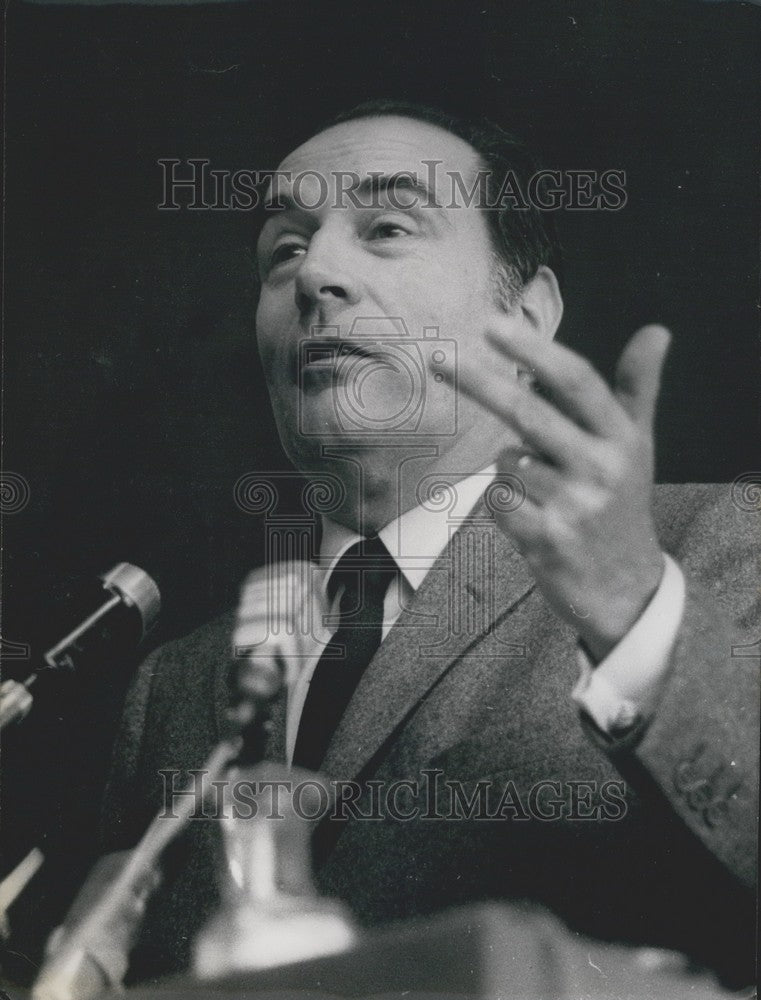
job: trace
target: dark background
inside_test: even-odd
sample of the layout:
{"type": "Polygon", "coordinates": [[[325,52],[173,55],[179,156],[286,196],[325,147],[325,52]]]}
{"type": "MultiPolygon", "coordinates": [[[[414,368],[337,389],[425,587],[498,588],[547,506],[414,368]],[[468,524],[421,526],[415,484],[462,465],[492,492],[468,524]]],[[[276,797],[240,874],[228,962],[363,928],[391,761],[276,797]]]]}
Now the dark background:
{"type": "MultiPolygon", "coordinates": [[[[566,252],[566,315],[560,337],[589,355],[608,375],[627,337],[644,321],[664,321],[674,332],[659,417],[659,479],[725,481],[759,467],[758,346],[760,7],[738,3],[554,0],[522,2],[344,4],[271,2],[177,6],[63,6],[16,3],[7,12],[6,250],[5,255],[5,469],[24,477],[29,503],[5,518],[3,585],[5,642],[29,644],[32,660],[59,634],[71,596],[83,582],[123,559],[144,566],[161,585],[165,611],[153,642],[186,631],[235,602],[240,579],[262,558],[262,522],[236,505],[233,486],[242,474],[282,467],[253,345],[253,218],[242,212],[161,213],[161,157],[203,156],[222,168],[272,169],[282,152],[338,110],[373,96],[394,96],[433,103],[463,114],[483,112],[538,144],[551,167],[627,171],[628,204],[619,212],[560,212],[557,219],[566,252]]],[[[120,671],[41,685],[35,714],[5,741],[3,823],[7,847],[1,875],[36,842],[47,851],[50,863],[13,912],[18,951],[29,952],[73,890],[90,855],[97,797],[129,664],[120,671]]],[[[23,676],[31,662],[10,658],[5,676],[23,676]]]]}

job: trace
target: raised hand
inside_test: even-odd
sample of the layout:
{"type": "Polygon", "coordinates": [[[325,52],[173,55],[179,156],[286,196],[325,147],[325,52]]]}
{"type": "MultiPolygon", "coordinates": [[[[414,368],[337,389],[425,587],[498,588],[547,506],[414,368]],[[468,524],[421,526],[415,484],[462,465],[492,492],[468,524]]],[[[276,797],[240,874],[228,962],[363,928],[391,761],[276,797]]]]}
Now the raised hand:
{"type": "Polygon", "coordinates": [[[664,563],[651,512],[654,459],[653,425],[663,363],[671,336],[661,325],[646,326],[637,331],[621,355],[612,390],[590,364],[572,350],[497,319],[486,334],[491,364],[477,366],[461,356],[456,375],[460,388],[503,421],[523,441],[523,448],[508,447],[499,454],[498,471],[518,477],[525,485],[526,499],[516,510],[495,515],[502,530],[515,541],[529,563],[548,602],[561,617],[573,625],[593,656],[601,660],[632,627],[657,589],[664,563]],[[528,372],[550,395],[552,402],[532,391],[515,376],[515,367],[528,372]]]}

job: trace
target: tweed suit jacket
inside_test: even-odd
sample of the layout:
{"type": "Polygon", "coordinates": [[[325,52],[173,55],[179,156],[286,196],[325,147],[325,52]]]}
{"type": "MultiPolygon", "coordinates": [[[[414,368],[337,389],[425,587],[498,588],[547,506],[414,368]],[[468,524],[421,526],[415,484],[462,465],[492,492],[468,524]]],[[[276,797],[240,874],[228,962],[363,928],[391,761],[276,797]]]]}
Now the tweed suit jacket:
{"type": "MultiPolygon", "coordinates": [[[[330,779],[357,781],[355,812],[339,822],[323,821],[316,839],[317,881],[322,892],[343,897],[362,923],[381,923],[480,899],[529,900],[551,909],[573,930],[605,939],[674,948],[717,970],[729,986],[753,979],[758,747],[758,520],[732,500],[729,486],[656,486],[653,505],[661,544],[681,565],[688,585],[685,612],[654,717],[619,740],[607,739],[582,717],[569,696],[578,676],[576,634],[548,608],[524,560],[500,531],[483,501],[460,527],[367,668],[330,745],[322,770],[330,779]],[[398,794],[377,808],[380,797],[394,785],[398,794]]],[[[226,728],[232,614],[228,615],[183,639],[158,649],[143,664],[128,696],[103,809],[103,849],[109,851],[133,846],[166,796],[161,770],[199,768],[226,728]]],[[[219,831],[214,820],[195,820],[165,855],[163,884],[149,907],[132,963],[131,979],[150,978],[186,967],[193,938],[218,904],[219,831]]],[[[274,708],[267,757],[284,760],[286,711],[282,702],[274,708]]]]}

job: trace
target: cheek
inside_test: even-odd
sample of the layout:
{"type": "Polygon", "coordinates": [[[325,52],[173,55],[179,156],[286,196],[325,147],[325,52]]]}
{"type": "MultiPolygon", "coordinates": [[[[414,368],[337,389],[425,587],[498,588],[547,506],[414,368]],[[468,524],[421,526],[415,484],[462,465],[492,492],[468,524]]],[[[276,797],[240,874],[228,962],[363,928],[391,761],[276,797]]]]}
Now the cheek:
{"type": "Polygon", "coordinates": [[[459,323],[464,315],[493,309],[493,283],[490,268],[480,254],[475,257],[466,253],[453,252],[449,248],[436,259],[414,261],[400,274],[396,289],[397,301],[402,301],[409,306],[412,312],[425,322],[443,326],[455,322],[459,323]]]}
{"type": "Polygon", "coordinates": [[[458,280],[459,276],[452,274],[451,269],[428,262],[413,262],[395,275],[395,280],[384,290],[386,294],[375,296],[381,314],[387,316],[399,316],[405,320],[411,337],[422,337],[424,327],[438,327],[442,333],[451,329],[453,320],[460,310],[467,307],[465,285],[458,280]]]}
{"type": "Polygon", "coordinates": [[[279,311],[270,298],[263,295],[260,299],[255,315],[256,340],[261,361],[268,373],[284,348],[286,341],[284,334],[284,325],[279,316],[279,311]]]}

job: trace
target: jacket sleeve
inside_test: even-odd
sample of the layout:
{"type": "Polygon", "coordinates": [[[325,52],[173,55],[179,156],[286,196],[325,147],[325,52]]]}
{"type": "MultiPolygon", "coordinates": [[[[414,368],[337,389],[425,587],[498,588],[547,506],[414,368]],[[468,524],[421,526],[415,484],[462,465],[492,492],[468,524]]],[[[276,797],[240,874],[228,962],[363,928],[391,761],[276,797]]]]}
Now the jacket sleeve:
{"type": "Polygon", "coordinates": [[[644,767],[679,816],[717,858],[752,890],[756,886],[759,736],[759,655],[761,651],[761,626],[757,559],[760,524],[757,514],[738,503],[729,486],[713,487],[688,487],[695,502],[679,539],[666,547],[681,566],[686,580],[685,610],[655,714],[647,725],[614,742],[593,731],[593,735],[614,759],[644,767]]]}

